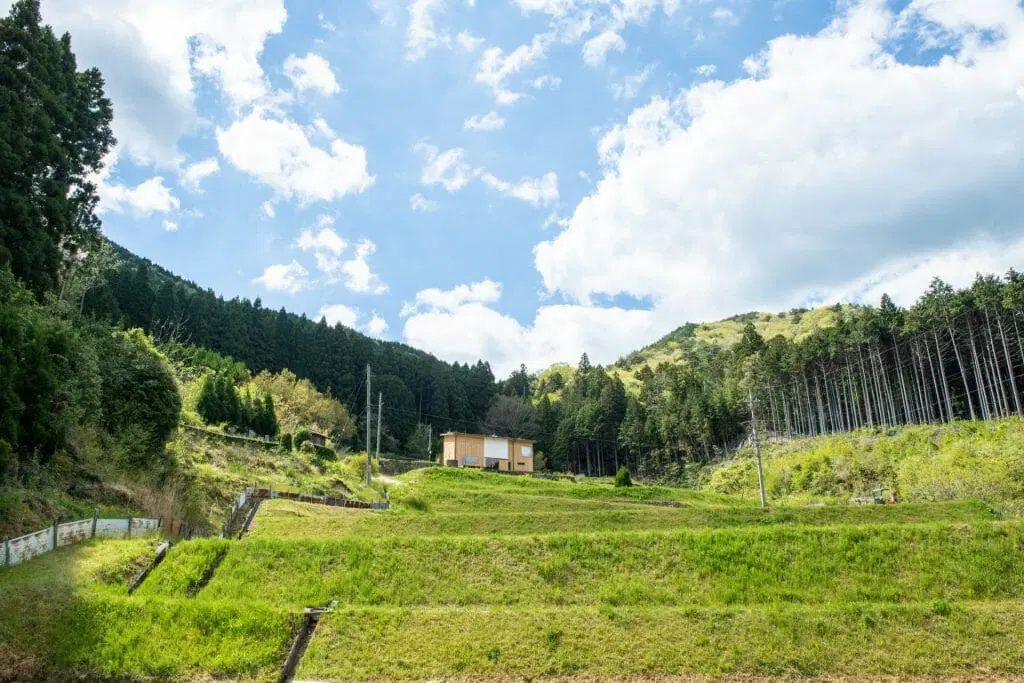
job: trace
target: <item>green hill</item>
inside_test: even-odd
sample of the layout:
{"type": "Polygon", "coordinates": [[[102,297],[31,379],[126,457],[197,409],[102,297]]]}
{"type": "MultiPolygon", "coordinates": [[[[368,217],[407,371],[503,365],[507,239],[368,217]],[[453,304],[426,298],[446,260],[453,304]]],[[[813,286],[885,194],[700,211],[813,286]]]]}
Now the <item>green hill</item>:
{"type": "MultiPolygon", "coordinates": [[[[674,330],[654,343],[619,359],[613,366],[613,371],[626,379],[645,365],[653,370],[663,363],[675,364],[688,362],[690,352],[714,348],[723,349],[730,348],[740,341],[745,325],[752,323],[760,336],[766,340],[778,336],[797,342],[803,341],[816,331],[836,326],[837,318],[836,306],[810,310],[800,309],[777,313],[752,312],[736,315],[716,322],[704,323],[688,323],[674,330]]],[[[852,306],[839,306],[839,310],[850,311],[852,306]]]]}

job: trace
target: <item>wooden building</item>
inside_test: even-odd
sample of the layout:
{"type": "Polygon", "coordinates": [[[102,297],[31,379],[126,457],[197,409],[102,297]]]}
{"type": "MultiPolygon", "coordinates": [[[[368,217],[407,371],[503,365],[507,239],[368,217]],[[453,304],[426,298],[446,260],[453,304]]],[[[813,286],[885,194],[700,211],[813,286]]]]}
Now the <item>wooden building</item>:
{"type": "Polygon", "coordinates": [[[444,466],[486,469],[493,469],[506,472],[534,472],[533,444],[533,440],[453,432],[443,434],[443,462],[444,466]]]}

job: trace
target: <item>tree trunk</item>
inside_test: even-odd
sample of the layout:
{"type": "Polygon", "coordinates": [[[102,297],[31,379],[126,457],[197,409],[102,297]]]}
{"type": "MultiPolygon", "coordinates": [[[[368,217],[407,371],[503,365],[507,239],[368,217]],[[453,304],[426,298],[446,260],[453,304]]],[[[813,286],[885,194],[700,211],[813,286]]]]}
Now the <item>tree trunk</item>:
{"type": "Polygon", "coordinates": [[[965,393],[969,407],[970,419],[973,421],[977,419],[966,373],[961,356],[957,347],[955,337],[953,333],[952,328],[947,321],[947,330],[950,336],[952,345],[965,389],[965,393]]]}
{"type": "Polygon", "coordinates": [[[1006,340],[1005,331],[1002,323],[1001,316],[997,313],[997,323],[1005,360],[1016,411],[1019,416],[1024,414],[1022,413],[1020,397],[1017,387],[1014,369],[1012,361],[1006,340]]]}

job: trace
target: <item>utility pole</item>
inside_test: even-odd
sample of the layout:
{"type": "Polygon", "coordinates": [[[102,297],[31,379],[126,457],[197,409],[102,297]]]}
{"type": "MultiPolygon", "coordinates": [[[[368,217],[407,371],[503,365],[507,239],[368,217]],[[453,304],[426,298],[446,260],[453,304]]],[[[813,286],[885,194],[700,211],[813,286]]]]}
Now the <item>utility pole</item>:
{"type": "Polygon", "coordinates": [[[372,470],[370,456],[371,435],[372,423],[371,392],[371,368],[368,363],[366,370],[367,375],[366,378],[366,464],[365,477],[367,486],[372,485],[372,470]]]}
{"type": "Polygon", "coordinates": [[[748,386],[748,399],[751,413],[752,427],[752,436],[755,448],[758,479],[759,490],[761,507],[766,509],[767,505],[761,454],[758,438],[756,417],[754,409],[754,403],[752,391],[748,386]]]}
{"type": "Polygon", "coordinates": [[[432,424],[428,424],[428,460],[432,460],[432,424]]]}
{"type": "Polygon", "coordinates": [[[375,458],[379,464],[380,444],[380,440],[382,417],[382,391],[379,394],[379,401],[377,417],[377,430],[376,441],[375,458]]]}

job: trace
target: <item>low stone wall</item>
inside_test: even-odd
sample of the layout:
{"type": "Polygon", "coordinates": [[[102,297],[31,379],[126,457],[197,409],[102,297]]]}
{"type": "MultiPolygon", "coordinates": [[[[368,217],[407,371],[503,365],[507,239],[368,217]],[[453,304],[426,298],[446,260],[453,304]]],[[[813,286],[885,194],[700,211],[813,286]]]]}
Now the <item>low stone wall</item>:
{"type": "Polygon", "coordinates": [[[422,460],[413,460],[391,459],[380,458],[379,463],[381,473],[389,476],[393,476],[405,473],[413,470],[439,466],[437,462],[422,460]]]}
{"type": "Polygon", "coordinates": [[[159,532],[160,520],[152,518],[130,517],[132,518],[110,519],[92,518],[57,524],[42,530],[3,541],[0,551],[0,566],[11,566],[16,565],[55,549],[95,537],[128,538],[159,532]]]}

